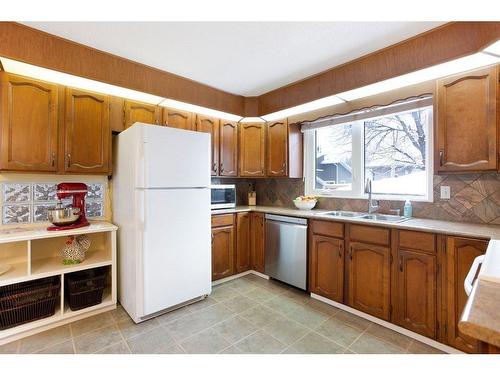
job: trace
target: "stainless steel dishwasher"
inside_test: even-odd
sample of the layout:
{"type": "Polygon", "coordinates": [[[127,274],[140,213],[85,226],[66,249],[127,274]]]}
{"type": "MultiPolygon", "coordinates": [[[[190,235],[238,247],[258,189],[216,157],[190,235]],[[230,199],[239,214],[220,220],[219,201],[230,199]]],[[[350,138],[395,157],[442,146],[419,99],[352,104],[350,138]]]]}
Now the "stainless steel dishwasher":
{"type": "Polygon", "coordinates": [[[299,218],[267,214],[265,215],[266,223],[265,262],[265,272],[268,276],[305,290],[306,288],[307,262],[307,220],[299,218]]]}

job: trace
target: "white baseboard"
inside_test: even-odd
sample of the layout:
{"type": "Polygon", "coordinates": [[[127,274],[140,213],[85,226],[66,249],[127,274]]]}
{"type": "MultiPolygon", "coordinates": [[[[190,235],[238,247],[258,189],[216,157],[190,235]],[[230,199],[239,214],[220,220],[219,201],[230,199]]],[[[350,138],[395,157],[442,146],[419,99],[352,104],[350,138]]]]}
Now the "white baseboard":
{"type": "Polygon", "coordinates": [[[251,270],[250,273],[263,278],[267,280],[271,279],[270,278],[270,277],[264,274],[254,270],[251,270]]]}
{"type": "Polygon", "coordinates": [[[263,278],[269,280],[269,276],[266,275],[254,270],[248,270],[250,271],[246,271],[221,279],[212,282],[212,286],[215,286],[225,282],[239,278],[249,274],[253,274],[255,275],[263,278]]]}
{"type": "Polygon", "coordinates": [[[444,352],[452,354],[464,354],[464,353],[456,349],[433,340],[429,338],[416,333],[383,320],[357,310],[345,305],[328,299],[316,294],[312,293],[309,295],[313,298],[325,303],[363,318],[370,321],[378,324],[428,345],[444,352]]]}

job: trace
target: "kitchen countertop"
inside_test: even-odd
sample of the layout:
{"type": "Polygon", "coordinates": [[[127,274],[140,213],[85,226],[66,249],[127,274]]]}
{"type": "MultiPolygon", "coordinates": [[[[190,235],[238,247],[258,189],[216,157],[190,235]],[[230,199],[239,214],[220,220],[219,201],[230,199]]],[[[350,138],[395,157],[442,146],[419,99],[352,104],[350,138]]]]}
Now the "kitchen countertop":
{"type": "Polygon", "coordinates": [[[468,335],[481,341],[500,347],[500,225],[492,225],[454,222],[415,218],[399,223],[380,222],[357,218],[333,217],[325,216],[321,214],[332,210],[301,210],[284,207],[260,206],[238,206],[232,209],[214,210],[212,215],[252,211],[314,219],[327,220],[378,226],[401,229],[422,231],[467,237],[481,238],[490,240],[482,266],[459,323],[459,329],[468,335]]]}

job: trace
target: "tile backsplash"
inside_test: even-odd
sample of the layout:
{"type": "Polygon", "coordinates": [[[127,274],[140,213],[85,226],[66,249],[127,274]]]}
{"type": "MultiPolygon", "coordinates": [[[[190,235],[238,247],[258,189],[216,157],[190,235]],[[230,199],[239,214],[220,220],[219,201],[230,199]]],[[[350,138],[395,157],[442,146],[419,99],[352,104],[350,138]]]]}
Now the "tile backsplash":
{"type": "MultiPolygon", "coordinates": [[[[33,223],[48,221],[47,210],[56,206],[57,201],[56,192],[56,184],[44,182],[6,182],[1,184],[2,192],[2,224],[33,223]]],[[[104,216],[104,184],[100,183],[89,183],[88,186],[89,191],[86,198],[86,216],[95,218],[104,216]]],[[[66,204],[71,203],[71,199],[62,201],[66,204]]]]}
{"type": "MultiPolygon", "coordinates": [[[[413,217],[462,222],[500,224],[500,173],[485,173],[479,174],[442,175],[434,176],[434,193],[433,202],[413,202],[413,217]],[[451,186],[451,198],[446,200],[440,200],[440,186],[451,186]]],[[[257,193],[257,205],[263,205],[293,207],[292,199],[304,193],[304,183],[302,179],[258,179],[254,180],[257,193]]],[[[339,210],[366,211],[368,204],[366,199],[319,198],[317,209],[339,210]]],[[[379,211],[383,213],[391,213],[390,209],[403,209],[404,201],[383,201],[379,202],[380,206],[379,211]]]]}

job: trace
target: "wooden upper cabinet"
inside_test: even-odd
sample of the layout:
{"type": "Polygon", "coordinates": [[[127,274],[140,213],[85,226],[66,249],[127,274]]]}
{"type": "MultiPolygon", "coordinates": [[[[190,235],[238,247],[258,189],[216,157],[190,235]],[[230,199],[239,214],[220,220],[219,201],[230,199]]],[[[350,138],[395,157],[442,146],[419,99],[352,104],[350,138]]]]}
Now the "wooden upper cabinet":
{"type": "Polygon", "coordinates": [[[256,212],[251,212],[250,223],[250,248],[251,268],[264,274],[265,270],[265,214],[256,212]]]}
{"type": "Polygon", "coordinates": [[[498,67],[494,66],[445,78],[437,82],[437,95],[436,112],[437,136],[435,152],[436,170],[440,172],[498,170],[498,135],[497,113],[498,91],[498,67]]]}
{"type": "Polygon", "coordinates": [[[124,129],[126,129],[132,125],[136,122],[139,122],[149,124],[161,124],[161,111],[159,106],[129,100],[125,100],[124,105],[124,129]]]}
{"type": "Polygon", "coordinates": [[[447,237],[446,250],[447,255],[446,264],[446,302],[447,340],[448,344],[466,352],[474,353],[478,352],[478,341],[460,332],[458,327],[458,323],[468,298],[464,290],[464,280],[473,262],[476,257],[484,254],[488,245],[488,241],[456,237],[447,237]]]}
{"type": "Polygon", "coordinates": [[[436,300],[437,290],[436,257],[431,255],[403,249],[399,249],[398,253],[397,272],[394,278],[397,283],[394,310],[394,323],[410,330],[431,338],[436,338],[436,323],[437,305],[436,300]]]}
{"type": "Polygon", "coordinates": [[[218,176],[219,166],[219,119],[211,117],[200,115],[196,115],[196,131],[203,132],[211,134],[211,176],[218,176]]]}
{"type": "Polygon", "coordinates": [[[272,177],[278,177],[287,176],[288,168],[288,128],[287,119],[277,121],[268,123],[267,128],[266,167],[267,165],[267,176],[272,177]]]}
{"type": "Polygon", "coordinates": [[[250,213],[248,212],[236,213],[236,233],[237,233],[235,265],[235,269],[237,273],[243,272],[249,270],[251,266],[250,247],[250,213]]]}
{"type": "Polygon", "coordinates": [[[163,125],[166,126],[180,129],[189,130],[195,130],[195,116],[193,113],[165,107],[163,109],[163,125]]]}
{"type": "Polygon", "coordinates": [[[256,177],[260,177],[265,176],[265,132],[266,123],[240,123],[239,152],[240,150],[239,165],[239,176],[256,177]]]}
{"type": "Polygon", "coordinates": [[[313,234],[310,241],[309,256],[309,291],[340,303],[343,303],[344,273],[344,240],[327,236],[313,234]]]}
{"type": "Polygon", "coordinates": [[[111,133],[109,117],[109,109],[110,105],[108,96],[70,88],[66,88],[65,107],[64,136],[64,171],[74,173],[108,173],[110,169],[110,151],[111,133]]]}
{"type": "Polygon", "coordinates": [[[53,172],[58,170],[58,109],[59,89],[57,85],[47,83],[1,72],[1,82],[2,86],[0,90],[2,111],[1,116],[1,151],[0,166],[1,170],[20,171],[53,172]]]}
{"type": "MultiPolygon", "coordinates": [[[[348,301],[350,306],[354,308],[365,312],[376,317],[386,320],[390,320],[390,249],[389,247],[368,243],[354,242],[350,242],[347,262],[348,276],[348,301]]],[[[367,235],[364,239],[369,243],[371,231],[367,229],[367,235]]],[[[370,229],[372,228],[359,226],[357,227],[370,229]]],[[[376,228],[382,230],[386,229],[376,228]]]]}
{"type": "Polygon", "coordinates": [[[239,123],[225,120],[221,120],[220,125],[220,161],[219,176],[238,176],[238,124],[239,123]]]}
{"type": "Polygon", "coordinates": [[[215,280],[230,276],[234,273],[234,225],[212,228],[212,280],[215,280]]]}

